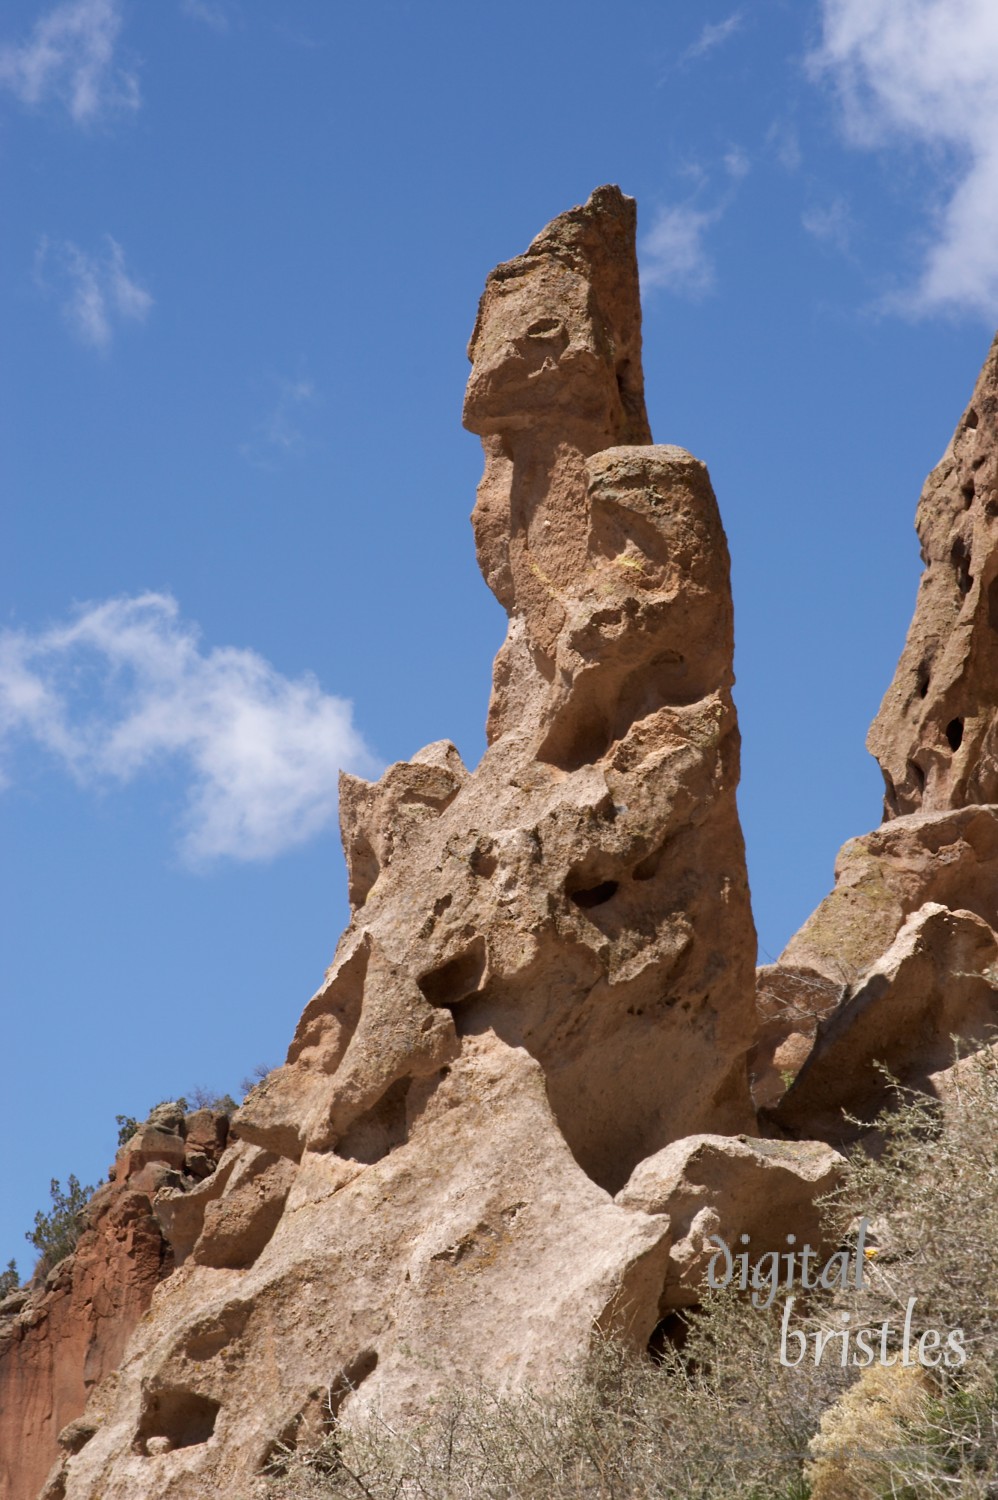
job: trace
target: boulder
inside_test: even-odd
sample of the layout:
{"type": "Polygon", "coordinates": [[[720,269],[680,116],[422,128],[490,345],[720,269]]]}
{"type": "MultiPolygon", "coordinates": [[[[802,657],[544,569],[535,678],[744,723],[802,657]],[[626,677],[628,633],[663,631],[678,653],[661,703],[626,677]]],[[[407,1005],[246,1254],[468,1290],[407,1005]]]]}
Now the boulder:
{"type": "MultiPolygon", "coordinates": [[[[807,1244],[821,1257],[830,1249],[817,1200],[840,1185],[846,1161],[835,1151],[822,1142],[762,1140],[703,1134],[678,1140],[638,1165],[615,1200],[620,1206],[669,1217],[669,1264],[660,1302],[661,1315],[701,1301],[708,1264],[720,1247],[707,1242],[713,1237],[721,1238],[734,1256],[747,1251],[751,1263],[767,1253],[798,1253],[807,1244]]],[[[714,1279],[723,1278],[723,1262],[718,1262],[714,1279]]]]}
{"type": "Polygon", "coordinates": [[[883,1069],[907,1087],[932,1092],[932,1076],[953,1065],[955,1037],[972,1047],[986,1045],[998,1024],[998,934],[972,911],[953,911],[937,903],[927,903],[906,920],[894,942],[853,991],[818,1027],[815,1043],[808,1060],[771,1115],[783,1129],[807,1131],[839,1144],[854,1137],[861,1128],[845,1117],[845,1111],[868,1123],[890,1102],[891,1090],[883,1069]]]}

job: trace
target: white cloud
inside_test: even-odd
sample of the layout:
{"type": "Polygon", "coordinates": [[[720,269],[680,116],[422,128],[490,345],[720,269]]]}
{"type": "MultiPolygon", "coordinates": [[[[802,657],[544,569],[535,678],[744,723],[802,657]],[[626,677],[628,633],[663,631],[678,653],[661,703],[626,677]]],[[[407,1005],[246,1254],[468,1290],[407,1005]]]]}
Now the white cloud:
{"type": "Polygon", "coordinates": [[[785,120],[775,120],[766,133],[766,142],[773,150],[780,166],[790,173],[796,173],[803,163],[803,155],[797,130],[793,124],[785,120]]]}
{"type": "Polygon", "coordinates": [[[714,284],[713,264],[703,242],[706,231],[720,216],[722,210],[699,210],[689,205],[676,205],[660,209],[649,230],[642,238],[638,247],[642,287],[664,287],[671,291],[696,297],[703,294],[714,284]]]}
{"type": "Polygon", "coordinates": [[[53,99],[62,103],[76,123],[84,125],[117,108],[136,109],[141,101],[136,76],[115,63],[115,51],[122,22],[119,0],[68,0],[38,20],[26,42],[0,47],[0,85],[10,89],[25,105],[36,106],[53,99]]]}
{"type": "Polygon", "coordinates": [[[259,467],[270,469],[277,467],[277,461],[301,453],[307,445],[304,418],[308,409],[315,406],[319,399],[313,383],[307,379],[290,380],[279,379],[276,400],[258,426],[252,440],[241,445],[239,450],[243,457],[259,467]]]}
{"type": "Polygon", "coordinates": [[[741,28],[743,21],[742,11],[738,10],[719,22],[705,24],[696,41],[689,46],[681,56],[680,61],[687,62],[700,59],[720,46],[741,28]]]}
{"type": "Polygon", "coordinates": [[[176,601],[168,595],[150,593],[87,605],[71,622],[36,633],[0,631],[0,735],[11,749],[15,737],[26,737],[52,754],[83,786],[130,779],[161,764],[180,762],[190,779],[180,851],[192,865],[224,857],[247,861],[270,858],[326,829],[335,818],[338,768],[373,770],[373,760],[353,723],[350,703],[323,692],[311,673],[290,681],[251,649],[202,648],[196,628],[181,619],[176,601]]]}
{"type": "Polygon", "coordinates": [[[855,144],[868,148],[912,142],[945,150],[947,175],[955,169],[958,181],[934,219],[932,238],[916,285],[898,304],[917,312],[957,306],[978,311],[993,320],[998,313],[998,7],[993,0],[822,0],[823,42],[811,60],[812,70],[831,79],[838,93],[846,132],[855,144]]]}
{"type": "Polygon", "coordinates": [[[105,235],[105,249],[99,254],[87,253],[71,241],[54,244],[45,237],[40,241],[35,260],[35,279],[46,292],[54,285],[61,300],[63,315],[80,340],[103,352],[110,346],[116,325],[121,322],[143,322],[153,305],[153,298],[127,270],[121,246],[109,235],[105,235]]]}
{"type": "Polygon", "coordinates": [[[848,202],[839,194],[824,203],[813,205],[803,213],[801,222],[806,232],[819,241],[832,247],[842,253],[846,253],[850,246],[853,228],[852,217],[848,202]]]}
{"type": "Polygon", "coordinates": [[[218,0],[181,0],[181,8],[184,13],[192,18],[202,22],[220,33],[228,30],[230,23],[227,8],[218,0]]]}
{"type": "Polygon", "coordinates": [[[750,159],[744,149],[738,146],[734,146],[727,151],[723,159],[724,168],[730,177],[738,182],[747,176],[751,169],[750,159]]]}

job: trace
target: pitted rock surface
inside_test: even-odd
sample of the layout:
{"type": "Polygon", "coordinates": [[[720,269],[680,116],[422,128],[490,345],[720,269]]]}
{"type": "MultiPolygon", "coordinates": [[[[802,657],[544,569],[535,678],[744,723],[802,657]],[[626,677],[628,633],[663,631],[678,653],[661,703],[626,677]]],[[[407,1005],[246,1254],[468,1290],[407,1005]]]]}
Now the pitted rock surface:
{"type": "Polygon", "coordinates": [[[485,471],[473,517],[479,561],[510,622],[494,673],[487,754],[472,773],[446,740],[389,769],[376,785],[344,776],[341,808],[353,916],[324,983],[303,1013],[285,1064],[255,1089],[233,1120],[236,1139],[213,1176],[181,1199],[167,1190],[156,1200],[183,1262],[159,1291],[116,1376],[92,1397],[93,1436],[60,1472],[66,1500],[255,1495],[274,1446],[309,1421],[320,1392],[345,1390],[342,1419],[374,1406],[400,1417],[420,1411],[440,1383],[464,1375],[501,1384],[549,1380],[585,1351],[594,1323],[644,1344],[658,1321],[670,1242],[668,1217],[611,1201],[641,1160],[695,1130],[755,1134],[745,1060],[753,1038],[754,934],[735,798],[740,744],[731,696],[733,636],[726,542],[705,466],[682,449],[651,445],[642,393],[634,204],[614,188],[604,188],[544,229],[525,254],[491,273],[473,336],[465,424],[483,437],[485,471]]]}
{"type": "Polygon", "coordinates": [[[936,812],[978,804],[998,804],[998,441],[998,337],[988,355],[969,404],[940,463],[927,478],[915,518],[925,565],[915,611],[898,669],[868,736],[868,747],[880,763],[885,779],[885,818],[921,811],[936,812]]]}

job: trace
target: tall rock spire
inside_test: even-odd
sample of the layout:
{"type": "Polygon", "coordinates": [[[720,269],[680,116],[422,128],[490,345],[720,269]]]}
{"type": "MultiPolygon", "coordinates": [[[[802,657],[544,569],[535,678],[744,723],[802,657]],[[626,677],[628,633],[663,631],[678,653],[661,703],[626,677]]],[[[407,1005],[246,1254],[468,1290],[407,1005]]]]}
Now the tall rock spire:
{"type": "Polygon", "coordinates": [[[739,741],[731,695],[733,636],[726,542],[705,466],[682,449],[650,445],[641,389],[634,205],[615,188],[601,188],[490,276],[474,332],[465,422],[482,436],[487,464],[473,519],[481,567],[511,618],[494,677],[489,749],[473,773],[445,740],[388,769],[377,784],[343,776],[340,809],[353,915],[324,982],[303,1013],[285,1063],[252,1092],[233,1120],[233,1142],[211,1177],[188,1191],[163,1190],[154,1204],[179,1264],[134,1335],[118,1377],[93,1396],[93,1436],[62,1467],[63,1500],[247,1497],[268,1460],[321,1422],[325,1393],[336,1392],[344,1420],[373,1403],[398,1416],[419,1412],[441,1383],[464,1376],[504,1383],[548,1379],[585,1350],[594,1324],[646,1343],[664,1306],[671,1232],[668,1213],[613,1198],[639,1162],[693,1132],[754,1132],[745,1058],[752,1038],[754,938],[736,799],[739,741]]]}

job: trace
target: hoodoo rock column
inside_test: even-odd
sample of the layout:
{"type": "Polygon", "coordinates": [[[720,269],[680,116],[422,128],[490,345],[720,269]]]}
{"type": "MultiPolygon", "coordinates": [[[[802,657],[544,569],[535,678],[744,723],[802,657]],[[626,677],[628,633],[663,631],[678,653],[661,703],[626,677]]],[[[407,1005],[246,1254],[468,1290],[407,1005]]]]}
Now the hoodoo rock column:
{"type": "Polygon", "coordinates": [[[523,254],[490,275],[472,341],[465,423],[482,437],[487,462],[473,517],[480,564],[510,621],[495,667],[487,753],[472,774],[445,740],[390,768],[376,785],[344,776],[340,804],[353,916],[324,983],[303,1013],[285,1064],[255,1089],[233,1119],[233,1142],[210,1179],[183,1197],[156,1200],[179,1263],[132,1338],[118,1373],[96,1391],[87,1414],[93,1434],[51,1481],[64,1500],[254,1496],[279,1445],[295,1445],[338,1409],[344,1420],[376,1405],[399,1418],[418,1413],[436,1388],[461,1376],[502,1384],[553,1379],[602,1326],[643,1346],[657,1323],[669,1270],[670,1217],[611,1199],[642,1160],[694,1132],[755,1133],[744,1059],[752,1040],[754,935],[735,796],[740,741],[731,697],[733,636],[726,542],[705,466],[680,448],[651,446],[642,392],[634,203],[610,186],[551,223],[523,254]]]}

